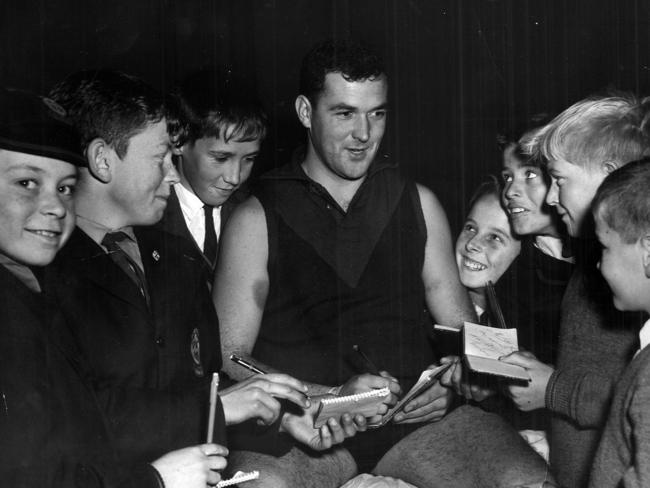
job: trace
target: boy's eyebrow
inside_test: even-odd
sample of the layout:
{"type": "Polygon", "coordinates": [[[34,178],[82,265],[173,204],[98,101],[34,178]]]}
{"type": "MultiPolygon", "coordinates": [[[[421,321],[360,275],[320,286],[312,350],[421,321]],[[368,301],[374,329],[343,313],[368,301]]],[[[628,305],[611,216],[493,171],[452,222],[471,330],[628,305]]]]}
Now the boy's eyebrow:
{"type": "Polygon", "coordinates": [[[45,172],[46,171],[42,168],[38,167],[27,164],[16,163],[11,165],[10,165],[7,171],[9,172],[13,171],[28,170],[41,174],[45,172]]]}
{"type": "Polygon", "coordinates": [[[552,164],[550,162],[546,167],[546,172],[549,174],[553,174],[557,173],[557,169],[550,165],[552,164]]]}
{"type": "MultiPolygon", "coordinates": [[[[235,152],[231,151],[219,150],[210,150],[206,153],[211,156],[231,156],[235,155],[235,152]]],[[[253,151],[249,153],[244,154],[247,156],[258,155],[260,151],[253,151]]]]}

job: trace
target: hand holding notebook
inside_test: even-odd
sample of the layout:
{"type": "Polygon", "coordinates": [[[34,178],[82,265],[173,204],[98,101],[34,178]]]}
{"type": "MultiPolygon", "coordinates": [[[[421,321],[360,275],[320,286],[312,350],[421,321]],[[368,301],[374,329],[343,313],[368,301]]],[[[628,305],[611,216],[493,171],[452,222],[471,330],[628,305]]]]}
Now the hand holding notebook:
{"type": "Polygon", "coordinates": [[[314,428],[318,428],[325,424],[329,418],[334,418],[338,420],[344,413],[349,413],[353,416],[359,414],[367,418],[377,415],[378,411],[390,394],[389,388],[384,388],[371,390],[363,393],[343,396],[328,396],[321,398],[317,414],[314,420],[314,428]]]}
{"type": "Polygon", "coordinates": [[[405,406],[411,401],[423,393],[435,383],[439,380],[440,376],[451,366],[451,362],[423,371],[415,385],[384,415],[378,423],[369,424],[368,427],[373,428],[379,427],[385,425],[395,417],[399,413],[403,411],[405,406]]]}
{"type": "MultiPolygon", "coordinates": [[[[364,393],[352,395],[325,398],[321,400],[318,413],[313,426],[317,427],[324,424],[329,417],[339,417],[345,413],[359,413],[367,417],[373,417],[390,394],[389,388],[374,389],[364,393]]],[[[424,371],[414,386],[391,408],[377,421],[367,426],[371,428],[381,427],[393,419],[395,415],[402,411],[407,404],[433,385],[452,364],[445,364],[424,371]]]]}

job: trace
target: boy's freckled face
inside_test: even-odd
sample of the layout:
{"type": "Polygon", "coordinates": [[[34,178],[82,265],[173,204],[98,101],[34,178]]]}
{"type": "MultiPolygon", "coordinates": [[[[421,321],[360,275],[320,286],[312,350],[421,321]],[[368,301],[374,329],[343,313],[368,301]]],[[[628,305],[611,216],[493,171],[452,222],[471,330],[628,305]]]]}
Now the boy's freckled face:
{"type": "Polygon", "coordinates": [[[456,242],[456,257],[461,282],[466,287],[473,290],[483,288],[488,281],[496,282],[511,264],[520,251],[520,242],[512,236],[507,215],[501,206],[498,198],[493,195],[487,195],[477,201],[471,209],[463,228],[456,242]]]}
{"type": "Polygon", "coordinates": [[[590,217],[590,206],[598,188],[608,174],[599,167],[586,167],[559,159],[548,161],[548,171],[552,181],[545,199],[549,206],[554,206],[565,225],[569,234],[573,237],[578,237],[582,235],[584,222],[590,217]]]}
{"type": "Polygon", "coordinates": [[[73,194],[77,179],[76,167],[69,163],[49,158],[0,149],[0,252],[22,264],[36,266],[44,266],[53,260],[57,252],[64,244],[74,228],[73,194]]]}
{"type": "Polygon", "coordinates": [[[614,305],[620,311],[637,311],[650,309],[650,279],[645,276],[643,264],[643,250],[639,241],[630,244],[623,241],[620,234],[608,226],[600,217],[595,216],[596,233],[601,246],[601,258],[598,264],[598,268],[607,282],[612,292],[614,305]]]}
{"type": "Polygon", "coordinates": [[[148,124],[142,131],[131,137],[126,154],[121,159],[115,155],[116,164],[113,179],[113,188],[112,197],[115,204],[125,217],[123,225],[152,225],[161,219],[171,190],[171,186],[179,181],[179,177],[171,161],[171,146],[167,129],[166,119],[162,121],[148,124]]]}

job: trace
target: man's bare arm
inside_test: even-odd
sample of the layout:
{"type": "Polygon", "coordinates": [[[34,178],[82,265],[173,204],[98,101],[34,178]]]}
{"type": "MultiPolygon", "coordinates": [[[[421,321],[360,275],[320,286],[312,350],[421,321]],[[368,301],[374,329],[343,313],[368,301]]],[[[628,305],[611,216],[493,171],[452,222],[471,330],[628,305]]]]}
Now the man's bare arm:
{"type": "MultiPolygon", "coordinates": [[[[452,246],[449,227],[446,215],[435,195],[425,187],[417,185],[419,195],[427,232],[422,277],[425,290],[425,298],[429,310],[437,322],[446,325],[457,325],[467,320],[476,321],[475,314],[466,290],[460,282],[452,246]]],[[[417,423],[437,420],[446,414],[452,395],[450,389],[437,382],[405,406],[403,413],[398,414],[393,420],[397,423],[417,423]]]]}
{"type": "MultiPolygon", "coordinates": [[[[422,276],[424,282],[427,305],[436,322],[445,325],[461,325],[465,321],[477,322],[477,318],[467,291],[460,281],[457,267],[452,239],[447,218],[443,208],[433,193],[425,187],[418,185],[418,189],[427,229],[427,242],[425,250],[425,259],[422,276]]],[[[447,360],[454,360],[454,364],[443,377],[440,383],[453,387],[457,393],[469,398],[479,401],[492,394],[492,390],[482,388],[477,385],[468,384],[463,381],[462,363],[455,358],[447,358],[447,360]]]]}
{"type": "Polygon", "coordinates": [[[212,294],[219,321],[223,360],[223,370],[234,380],[243,380],[254,374],[229,360],[230,355],[234,353],[259,365],[261,369],[270,372],[277,372],[268,365],[257,362],[250,356],[258,336],[263,312],[268,292],[269,280],[267,269],[268,253],[267,227],[263,208],[257,199],[250,198],[239,206],[234,212],[221,236],[219,255],[212,294]]]}
{"type": "Polygon", "coordinates": [[[428,308],[437,323],[445,325],[460,325],[465,321],[476,321],[476,316],[467,291],[460,281],[453,248],[451,235],[447,218],[443,208],[434,194],[424,186],[417,185],[427,231],[427,237],[422,277],[425,289],[425,297],[428,308]]]}

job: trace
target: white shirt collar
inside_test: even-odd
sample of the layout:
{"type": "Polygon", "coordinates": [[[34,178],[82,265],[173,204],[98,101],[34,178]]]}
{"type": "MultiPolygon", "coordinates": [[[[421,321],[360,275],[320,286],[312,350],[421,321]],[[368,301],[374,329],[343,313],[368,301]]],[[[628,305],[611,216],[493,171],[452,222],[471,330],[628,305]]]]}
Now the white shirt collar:
{"type": "Polygon", "coordinates": [[[200,213],[201,217],[203,217],[203,209],[204,203],[191,191],[186,188],[180,183],[173,186],[178,198],[182,211],[186,219],[192,220],[200,213]]]}
{"type": "Polygon", "coordinates": [[[561,238],[545,235],[539,235],[535,237],[534,245],[543,253],[556,259],[569,262],[574,263],[574,257],[567,258],[562,256],[563,244],[561,238]]]}
{"type": "MultiPolygon", "coordinates": [[[[186,188],[182,184],[178,183],[174,187],[187,228],[198,246],[202,251],[205,237],[205,222],[204,203],[191,191],[186,188]]],[[[217,239],[219,239],[220,235],[221,219],[220,215],[221,207],[215,207],[213,210],[213,223],[217,239]]]]}
{"type": "Polygon", "coordinates": [[[650,319],[648,319],[645,323],[643,327],[641,329],[639,333],[640,345],[640,350],[644,349],[644,348],[650,344],[650,319]]]}

